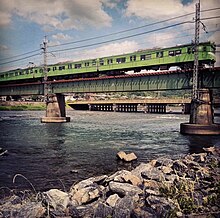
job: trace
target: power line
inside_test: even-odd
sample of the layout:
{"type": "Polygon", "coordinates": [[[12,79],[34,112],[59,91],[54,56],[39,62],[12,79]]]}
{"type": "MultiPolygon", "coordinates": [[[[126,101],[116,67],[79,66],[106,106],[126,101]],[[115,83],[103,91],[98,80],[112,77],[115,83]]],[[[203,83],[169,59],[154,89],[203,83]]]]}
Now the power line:
{"type": "Polygon", "coordinates": [[[93,46],[107,43],[116,41],[120,40],[134,37],[150,33],[162,30],[173,27],[188,23],[194,23],[191,21],[187,21],[185,22],[177,23],[175,24],[164,27],[163,27],[156,29],[144,32],[131,35],[117,38],[115,39],[105,41],[91,44],[69,48],[56,50],[55,50],[50,51],[54,53],[56,52],[60,52],[69,50],[73,50],[81,48],[89,47],[93,46]]]}
{"type": "Polygon", "coordinates": [[[2,63],[0,63],[0,65],[4,65],[10,63],[16,62],[21,60],[28,59],[28,58],[40,55],[41,54],[35,54],[33,55],[27,56],[22,58],[10,61],[2,63]]]}
{"type": "Polygon", "coordinates": [[[10,57],[0,59],[0,61],[11,59],[15,58],[29,54],[39,51],[41,49],[36,49],[38,50],[35,50],[21,54],[10,57]]]}
{"type": "Polygon", "coordinates": [[[123,33],[128,32],[139,29],[146,27],[152,26],[158,24],[169,21],[180,18],[194,14],[194,12],[190,13],[187,14],[183,15],[182,15],[175,17],[160,21],[149,24],[148,24],[141,26],[125,30],[119,31],[120,32],[115,32],[110,34],[106,34],[101,36],[93,37],[81,40],[66,43],[58,44],[60,45],[47,46],[50,47],[56,47],[65,45],[74,44],[78,43],[92,40],[97,39],[98,39],[114,35],[123,33]]]}
{"type": "MultiPolygon", "coordinates": [[[[83,42],[89,41],[102,38],[114,35],[123,33],[128,32],[139,29],[146,27],[147,27],[162,23],[177,19],[188,16],[194,14],[194,12],[193,12],[186,14],[171,18],[160,21],[155,22],[150,24],[148,24],[133,28],[124,30],[117,32],[112,33],[110,34],[106,34],[101,36],[93,37],[81,40],[74,41],[66,43],[64,43],[57,45],[48,46],[48,48],[51,47],[55,47],[67,45],[74,44],[78,43],[83,42]]],[[[220,8],[214,8],[210,9],[203,10],[200,12],[206,12],[215,10],[219,10],[220,8]]]]}

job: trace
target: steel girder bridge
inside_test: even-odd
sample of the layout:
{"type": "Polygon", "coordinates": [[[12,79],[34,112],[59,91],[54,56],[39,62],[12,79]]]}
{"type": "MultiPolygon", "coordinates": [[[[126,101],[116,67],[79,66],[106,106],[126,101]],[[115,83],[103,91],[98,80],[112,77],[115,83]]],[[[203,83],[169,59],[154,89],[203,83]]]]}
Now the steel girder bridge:
{"type": "MultiPolygon", "coordinates": [[[[146,91],[156,91],[177,90],[192,89],[193,82],[192,75],[192,70],[178,70],[176,71],[164,71],[156,72],[158,71],[142,74],[135,74],[115,76],[110,76],[91,78],[85,78],[64,80],[54,81],[47,81],[47,85],[49,86],[49,93],[52,94],[79,93],[93,93],[116,92],[146,91]]],[[[0,95],[2,96],[11,95],[9,96],[18,95],[44,95],[44,82],[26,82],[24,83],[8,84],[4,85],[0,85],[0,95]]],[[[199,80],[201,84],[200,85],[201,88],[216,89],[220,89],[220,67],[213,68],[201,69],[199,74],[200,76],[199,80]]]]}

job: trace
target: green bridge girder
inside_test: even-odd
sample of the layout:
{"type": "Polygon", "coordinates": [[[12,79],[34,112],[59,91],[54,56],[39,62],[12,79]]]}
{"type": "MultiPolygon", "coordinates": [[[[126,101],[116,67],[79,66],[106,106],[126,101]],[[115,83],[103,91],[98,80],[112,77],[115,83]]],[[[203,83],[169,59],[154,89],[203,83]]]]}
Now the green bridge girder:
{"type": "MultiPolygon", "coordinates": [[[[51,93],[75,93],[116,92],[141,91],[153,91],[191,89],[192,89],[192,71],[185,72],[175,71],[169,71],[167,72],[158,72],[146,74],[140,74],[130,75],[101,77],[95,78],[78,79],[66,80],[52,81],[50,85],[51,93]]],[[[0,96],[11,95],[44,95],[43,83],[37,82],[39,83],[28,83],[8,85],[0,85],[0,96]]],[[[220,68],[213,68],[212,70],[208,69],[203,71],[199,74],[201,75],[200,80],[203,88],[220,89],[220,68]]]]}

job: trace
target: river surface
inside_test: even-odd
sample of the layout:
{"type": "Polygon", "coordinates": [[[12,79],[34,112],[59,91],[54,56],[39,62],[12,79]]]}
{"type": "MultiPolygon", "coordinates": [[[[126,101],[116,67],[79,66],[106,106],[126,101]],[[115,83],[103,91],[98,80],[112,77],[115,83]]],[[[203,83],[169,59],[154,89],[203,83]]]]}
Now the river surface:
{"type": "MultiPolygon", "coordinates": [[[[116,159],[116,155],[118,151],[133,152],[137,155],[138,160],[135,164],[148,161],[161,156],[176,158],[188,153],[201,152],[203,147],[207,147],[216,145],[220,146],[220,136],[187,136],[179,133],[180,123],[189,121],[189,116],[180,114],[155,114],[100,112],[78,111],[68,110],[67,113],[71,118],[71,123],[53,124],[40,123],[40,118],[44,115],[45,111],[0,111],[0,147],[8,150],[8,156],[0,156],[0,189],[8,189],[2,187],[7,187],[11,189],[30,189],[31,185],[23,177],[27,178],[30,181],[37,191],[47,190],[51,188],[58,188],[64,190],[68,190],[73,183],[79,180],[94,176],[112,173],[119,169],[130,169],[132,164],[124,164],[116,159]],[[23,176],[16,176],[13,184],[13,179],[16,174],[20,174],[23,176]]],[[[220,123],[220,116],[215,120],[220,123]]]]}

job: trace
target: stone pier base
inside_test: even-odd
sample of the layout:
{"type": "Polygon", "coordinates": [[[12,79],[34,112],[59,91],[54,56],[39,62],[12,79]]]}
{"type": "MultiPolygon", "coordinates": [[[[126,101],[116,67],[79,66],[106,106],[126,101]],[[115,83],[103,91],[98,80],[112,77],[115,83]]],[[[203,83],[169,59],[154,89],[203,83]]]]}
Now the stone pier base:
{"type": "Polygon", "coordinates": [[[54,95],[50,95],[48,100],[46,103],[46,116],[42,118],[41,117],[41,122],[46,123],[55,123],[70,122],[70,117],[66,117],[65,104],[65,99],[64,95],[58,94],[52,94],[54,95]]]}
{"type": "Polygon", "coordinates": [[[215,124],[214,121],[214,111],[212,105],[212,93],[207,89],[201,89],[199,90],[198,91],[198,99],[192,101],[191,104],[190,122],[188,123],[182,123],[180,126],[180,132],[184,134],[199,135],[219,135],[220,133],[220,124],[215,124]]]}

